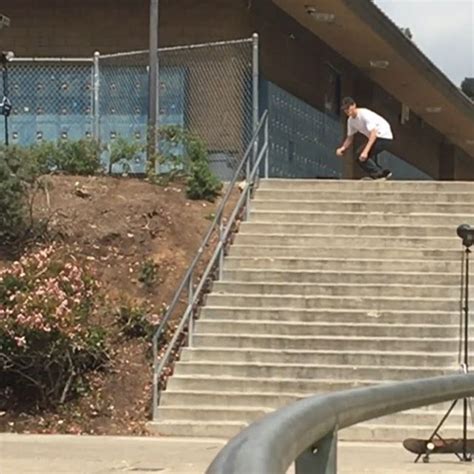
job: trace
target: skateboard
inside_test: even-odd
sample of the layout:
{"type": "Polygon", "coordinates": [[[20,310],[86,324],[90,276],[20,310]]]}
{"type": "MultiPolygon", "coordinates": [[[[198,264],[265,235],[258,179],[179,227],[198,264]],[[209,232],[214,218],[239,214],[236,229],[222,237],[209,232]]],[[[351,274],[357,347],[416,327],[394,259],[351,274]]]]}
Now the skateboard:
{"type": "MultiPolygon", "coordinates": [[[[428,463],[430,454],[463,454],[463,439],[444,439],[446,440],[437,439],[429,440],[410,438],[403,441],[404,448],[410,452],[419,455],[424,455],[423,462],[428,463]]],[[[474,455],[474,439],[467,439],[467,454],[474,455]]]]}

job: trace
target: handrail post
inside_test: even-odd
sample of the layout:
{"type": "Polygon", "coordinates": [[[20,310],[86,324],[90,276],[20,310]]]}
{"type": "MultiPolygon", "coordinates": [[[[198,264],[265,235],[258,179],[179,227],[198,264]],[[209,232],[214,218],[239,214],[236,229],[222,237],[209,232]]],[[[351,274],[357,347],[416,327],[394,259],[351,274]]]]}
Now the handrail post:
{"type": "Polygon", "coordinates": [[[152,402],[153,404],[152,409],[152,413],[153,419],[157,418],[159,399],[158,393],[159,389],[159,379],[158,381],[159,374],[157,373],[156,366],[156,361],[154,361],[153,374],[153,385],[152,402]]]}
{"type": "Polygon", "coordinates": [[[218,279],[222,281],[223,275],[224,253],[225,251],[225,243],[224,228],[222,216],[221,214],[219,221],[219,241],[221,244],[221,249],[219,253],[218,266],[218,279]]]}
{"type": "Polygon", "coordinates": [[[188,347],[192,347],[193,340],[194,320],[194,312],[192,307],[193,303],[193,295],[194,297],[193,288],[193,273],[191,273],[189,277],[188,284],[188,305],[191,305],[191,309],[189,318],[188,331],[188,347]]]}
{"type": "Polygon", "coordinates": [[[250,191],[252,187],[252,183],[251,182],[247,182],[247,186],[245,191],[246,195],[245,206],[245,211],[244,213],[245,217],[245,221],[247,221],[249,220],[250,212],[250,191]]]}
{"type": "Polygon", "coordinates": [[[315,445],[304,451],[295,461],[295,474],[337,474],[337,441],[338,433],[336,427],[333,432],[328,434],[315,445]]]}

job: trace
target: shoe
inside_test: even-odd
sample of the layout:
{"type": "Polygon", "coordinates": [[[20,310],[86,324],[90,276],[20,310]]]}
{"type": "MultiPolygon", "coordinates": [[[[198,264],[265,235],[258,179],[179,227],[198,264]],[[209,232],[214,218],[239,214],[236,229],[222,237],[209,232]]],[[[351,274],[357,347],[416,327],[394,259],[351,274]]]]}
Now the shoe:
{"type": "Polygon", "coordinates": [[[392,177],[393,173],[389,170],[384,170],[382,176],[386,179],[390,179],[392,177]]]}

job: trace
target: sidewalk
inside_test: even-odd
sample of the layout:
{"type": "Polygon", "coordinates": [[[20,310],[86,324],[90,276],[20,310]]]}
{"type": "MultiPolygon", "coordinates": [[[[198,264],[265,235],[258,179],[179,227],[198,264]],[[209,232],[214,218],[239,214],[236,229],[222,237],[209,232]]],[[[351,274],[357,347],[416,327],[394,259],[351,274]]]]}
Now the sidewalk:
{"type": "MultiPolygon", "coordinates": [[[[202,474],[223,445],[225,441],[217,440],[162,438],[86,437],[60,436],[14,435],[0,434],[0,474],[112,474],[123,473],[146,474],[154,473],[165,474],[202,474]]],[[[389,444],[378,444],[344,443],[340,442],[339,447],[339,474],[403,474],[407,473],[452,474],[474,472],[474,464],[466,465],[458,462],[455,457],[450,455],[433,457],[430,464],[413,464],[413,457],[399,445],[389,444]]]]}

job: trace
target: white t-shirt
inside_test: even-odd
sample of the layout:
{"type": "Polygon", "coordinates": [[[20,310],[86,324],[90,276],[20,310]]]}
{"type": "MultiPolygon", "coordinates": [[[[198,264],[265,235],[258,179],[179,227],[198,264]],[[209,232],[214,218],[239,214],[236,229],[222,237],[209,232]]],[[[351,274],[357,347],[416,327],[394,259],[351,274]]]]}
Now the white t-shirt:
{"type": "Polygon", "coordinates": [[[393,134],[389,123],[382,117],[369,109],[363,108],[358,108],[357,118],[348,117],[348,135],[352,137],[355,133],[359,132],[368,137],[373,130],[376,129],[378,138],[388,139],[393,140],[393,134]]]}

